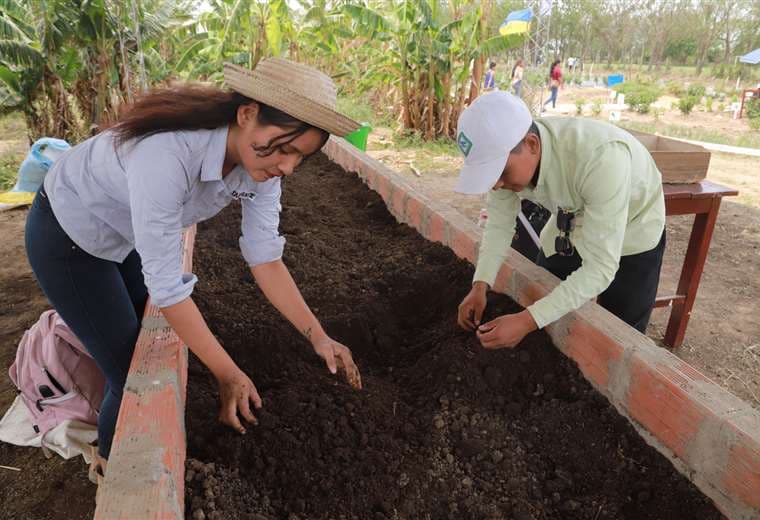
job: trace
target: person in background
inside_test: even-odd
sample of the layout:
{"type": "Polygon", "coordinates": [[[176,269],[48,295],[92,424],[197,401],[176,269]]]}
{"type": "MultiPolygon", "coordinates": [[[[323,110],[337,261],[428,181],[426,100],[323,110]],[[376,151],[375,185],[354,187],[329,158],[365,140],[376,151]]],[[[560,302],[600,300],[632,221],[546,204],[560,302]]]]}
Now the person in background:
{"type": "MultiPolygon", "coordinates": [[[[35,275],[50,303],[91,354],[107,380],[98,422],[98,454],[91,471],[102,477],[109,454],[124,389],[148,295],[178,336],[218,380],[220,403],[219,420],[241,434],[247,432],[241,421],[256,424],[254,411],[263,405],[255,385],[215,338],[191,296],[198,278],[182,271],[182,229],[209,218],[237,199],[243,212],[239,248],[259,288],[275,308],[297,328],[334,375],[339,369],[354,387],[361,388],[360,377],[349,349],[329,336],[308,307],[282,259],[285,240],[278,231],[282,180],[294,174],[298,165],[321,149],[331,133],[342,137],[360,126],[336,110],[336,87],[328,76],[310,67],[275,57],[261,61],[253,71],[229,64],[223,67],[228,90],[210,86],[186,85],[152,91],[130,106],[113,127],[72,147],[54,163],[37,195],[28,215],[25,234],[27,255],[35,275]]],[[[159,414],[161,410],[144,410],[149,414],[159,414]]]]}
{"type": "Polygon", "coordinates": [[[486,72],[484,82],[484,91],[491,91],[495,90],[495,74],[496,62],[490,62],[489,66],[489,70],[486,72]]]}
{"type": "Polygon", "coordinates": [[[560,60],[555,60],[550,67],[549,82],[551,93],[550,98],[545,102],[543,107],[545,108],[547,104],[552,103],[552,108],[556,108],[556,103],[559,89],[562,84],[562,74],[560,64],[560,60]]]}
{"type": "Polygon", "coordinates": [[[522,59],[518,59],[513,67],[511,77],[511,85],[513,89],[514,93],[517,97],[521,97],[521,93],[523,76],[524,68],[522,59]]]}

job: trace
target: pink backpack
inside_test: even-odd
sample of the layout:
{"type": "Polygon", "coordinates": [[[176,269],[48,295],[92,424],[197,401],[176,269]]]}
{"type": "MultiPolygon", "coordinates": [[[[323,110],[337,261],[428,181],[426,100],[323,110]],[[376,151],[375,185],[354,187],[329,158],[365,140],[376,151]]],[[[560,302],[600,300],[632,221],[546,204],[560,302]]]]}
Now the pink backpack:
{"type": "Polygon", "coordinates": [[[31,415],[35,431],[44,434],[65,420],[73,419],[96,425],[104,391],[105,381],[102,373],[81,343],[53,309],[43,313],[37,323],[26,331],[19,345],[14,363],[10,366],[9,373],[31,415]]]}

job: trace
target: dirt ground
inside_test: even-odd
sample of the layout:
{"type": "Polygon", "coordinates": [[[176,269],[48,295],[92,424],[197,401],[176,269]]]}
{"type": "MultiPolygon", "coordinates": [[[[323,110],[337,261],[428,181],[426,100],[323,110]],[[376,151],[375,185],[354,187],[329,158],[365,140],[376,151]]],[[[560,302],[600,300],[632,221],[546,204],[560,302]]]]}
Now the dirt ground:
{"type": "MultiPolygon", "coordinates": [[[[0,443],[0,465],[20,468],[18,472],[0,468],[0,518],[7,520],[59,520],[63,518],[74,520],[93,518],[95,486],[89,482],[84,461],[79,457],[66,461],[57,456],[47,460],[40,449],[16,447],[5,443],[0,443]]],[[[25,330],[30,327],[49,306],[33,277],[24,249],[24,227],[27,209],[17,209],[0,213],[0,302],[0,414],[4,414],[16,396],[16,390],[7,375],[7,370],[13,361],[18,344],[25,330]]]]}
{"type": "MultiPolygon", "coordinates": [[[[363,374],[364,390],[357,392],[331,378],[309,346],[259,293],[238,252],[240,209],[234,205],[200,227],[195,252],[195,270],[200,280],[193,295],[217,337],[256,383],[265,404],[259,424],[242,437],[216,424],[217,391],[212,377],[193,359],[188,396],[189,455],[186,511],[189,518],[388,519],[573,519],[720,518],[719,514],[661,455],[645,444],[624,418],[584,380],[573,363],[559,353],[542,331],[529,335],[518,348],[486,352],[473,336],[455,326],[456,307],[469,286],[473,268],[442,245],[427,242],[412,229],[396,223],[377,194],[321,156],[286,181],[281,230],[289,241],[283,259],[329,333],[351,347],[363,374]]],[[[491,317],[518,309],[507,297],[495,297],[488,303],[491,317]]]]}
{"type": "MultiPolygon", "coordinates": [[[[666,127],[671,126],[686,127],[697,136],[693,139],[700,140],[699,135],[719,134],[728,137],[736,138],[743,137],[750,138],[757,137],[758,132],[750,128],[746,116],[740,119],[733,119],[731,111],[718,111],[721,102],[714,100],[711,113],[707,111],[704,103],[695,107],[689,115],[682,114],[678,108],[679,98],[667,94],[662,96],[652,105],[653,109],[647,115],[628,110],[621,112],[621,125],[627,122],[652,124],[657,123],[658,127],[666,127]]],[[[556,108],[547,107],[546,115],[576,115],[576,100],[583,100],[583,116],[592,116],[592,104],[596,101],[603,105],[612,102],[609,97],[610,88],[581,88],[577,86],[565,86],[560,90],[556,108]]],[[[609,110],[603,109],[600,118],[608,118],[609,110]]],[[[730,109],[730,98],[721,103],[730,109]]]]}
{"type": "MultiPolygon", "coordinates": [[[[712,243],[683,345],[673,352],[720,384],[756,407],[760,407],[760,321],[757,317],[760,313],[760,210],[760,164],[756,158],[713,152],[707,179],[739,189],[739,197],[724,199],[714,233],[712,243]]],[[[485,197],[458,195],[453,190],[461,161],[460,157],[434,156],[415,150],[395,150],[389,146],[391,137],[382,128],[370,135],[369,154],[396,170],[417,189],[439,201],[450,204],[467,217],[476,220],[481,208],[485,207],[485,197]],[[422,175],[417,177],[410,166],[414,166],[422,175]]],[[[667,224],[667,245],[660,290],[661,294],[674,294],[693,220],[692,216],[669,217],[667,224]]],[[[662,308],[655,310],[647,334],[661,344],[670,310],[662,308]]]]}

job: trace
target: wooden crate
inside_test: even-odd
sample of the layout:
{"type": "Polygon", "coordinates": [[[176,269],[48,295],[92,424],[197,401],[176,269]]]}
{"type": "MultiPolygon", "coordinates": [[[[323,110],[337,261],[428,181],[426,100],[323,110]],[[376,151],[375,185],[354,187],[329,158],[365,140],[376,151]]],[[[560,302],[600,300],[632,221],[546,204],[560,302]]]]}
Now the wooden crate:
{"type": "Polygon", "coordinates": [[[662,175],[663,183],[678,184],[699,182],[706,177],[711,154],[703,147],[664,137],[646,133],[628,130],[633,135],[648,149],[662,175]]]}

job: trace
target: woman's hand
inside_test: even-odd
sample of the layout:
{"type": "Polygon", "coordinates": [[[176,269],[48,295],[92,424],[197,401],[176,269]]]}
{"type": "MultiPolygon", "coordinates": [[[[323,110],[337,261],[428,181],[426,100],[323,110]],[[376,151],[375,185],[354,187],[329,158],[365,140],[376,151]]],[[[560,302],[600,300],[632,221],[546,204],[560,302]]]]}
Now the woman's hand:
{"type": "Polygon", "coordinates": [[[483,347],[490,349],[495,349],[507,347],[515,347],[528,333],[537,329],[537,326],[531,314],[527,310],[514,314],[510,314],[501,316],[489,322],[479,326],[477,332],[477,336],[483,347]]]}
{"type": "Polygon", "coordinates": [[[218,381],[221,404],[219,416],[219,421],[229,426],[243,435],[247,431],[238,418],[238,413],[247,422],[254,425],[258,423],[251,410],[251,402],[257,410],[262,407],[262,402],[254,384],[249,377],[236,366],[220,376],[218,381]]]}
{"type": "Polygon", "coordinates": [[[335,375],[339,370],[347,383],[352,387],[357,390],[362,388],[361,377],[358,368],[353,361],[350,349],[326,335],[312,339],[312,344],[315,351],[325,362],[330,372],[335,375]]]}

